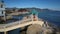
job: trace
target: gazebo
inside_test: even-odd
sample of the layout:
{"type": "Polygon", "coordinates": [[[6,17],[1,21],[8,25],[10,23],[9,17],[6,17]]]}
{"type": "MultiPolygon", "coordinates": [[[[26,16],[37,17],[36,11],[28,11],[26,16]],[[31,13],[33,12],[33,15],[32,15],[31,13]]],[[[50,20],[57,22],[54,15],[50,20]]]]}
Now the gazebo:
{"type": "Polygon", "coordinates": [[[33,21],[39,20],[38,19],[38,14],[37,10],[33,9],[32,9],[30,13],[32,16],[31,16],[33,21]]]}

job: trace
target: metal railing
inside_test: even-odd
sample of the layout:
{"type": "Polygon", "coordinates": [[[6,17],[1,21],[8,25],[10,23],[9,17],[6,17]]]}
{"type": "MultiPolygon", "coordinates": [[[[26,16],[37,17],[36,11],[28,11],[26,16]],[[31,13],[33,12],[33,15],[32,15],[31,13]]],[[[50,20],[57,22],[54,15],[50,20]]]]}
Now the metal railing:
{"type": "Polygon", "coordinates": [[[5,8],[0,8],[0,10],[5,10],[5,8]]]}
{"type": "Polygon", "coordinates": [[[16,13],[7,14],[10,15],[16,15],[23,14],[30,13],[28,12],[14,12],[16,13]]]}
{"type": "Polygon", "coordinates": [[[24,24],[24,23],[32,21],[32,19],[25,19],[27,20],[23,20],[10,23],[6,24],[0,24],[0,29],[2,29],[10,27],[17,25],[24,24]]]}

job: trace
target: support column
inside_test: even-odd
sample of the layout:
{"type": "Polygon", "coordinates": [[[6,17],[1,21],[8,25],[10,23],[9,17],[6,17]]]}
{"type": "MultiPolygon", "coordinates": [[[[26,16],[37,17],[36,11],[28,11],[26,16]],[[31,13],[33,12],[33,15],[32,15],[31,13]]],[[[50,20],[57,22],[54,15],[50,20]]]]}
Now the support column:
{"type": "Polygon", "coordinates": [[[7,34],[7,31],[5,31],[4,34],[7,34]]]}
{"type": "Polygon", "coordinates": [[[4,10],[4,19],[6,22],[6,17],[5,12],[4,10]]]}

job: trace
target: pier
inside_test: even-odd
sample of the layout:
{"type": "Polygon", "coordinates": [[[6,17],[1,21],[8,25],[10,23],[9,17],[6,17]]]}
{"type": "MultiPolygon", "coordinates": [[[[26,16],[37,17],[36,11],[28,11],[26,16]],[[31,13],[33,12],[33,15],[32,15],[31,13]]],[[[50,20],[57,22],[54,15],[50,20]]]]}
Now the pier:
{"type": "MultiPolygon", "coordinates": [[[[24,15],[24,14],[28,14],[28,16],[24,16],[22,20],[18,20],[14,22],[11,22],[11,23],[3,23],[3,24],[0,24],[0,32],[4,32],[4,34],[8,34],[8,31],[14,30],[19,28],[21,28],[29,25],[37,24],[40,25],[41,27],[43,26],[44,22],[42,19],[38,18],[38,12],[35,9],[32,9],[30,12],[14,12],[10,14],[7,14],[8,16],[5,15],[6,14],[4,10],[6,9],[3,6],[4,10],[1,7],[0,10],[3,10],[1,11],[2,14],[2,11],[4,11],[3,16],[4,16],[3,18],[6,21],[8,16],[14,16],[14,15],[16,16],[22,14],[24,15]]],[[[3,4],[2,4],[3,5],[3,4]]],[[[20,18],[19,18],[20,19],[20,18]]]]}
{"type": "Polygon", "coordinates": [[[13,22],[12,23],[0,24],[0,32],[4,32],[4,34],[7,34],[7,32],[15,29],[20,28],[33,24],[40,24],[38,25],[43,26],[44,22],[42,19],[38,18],[38,14],[37,11],[33,10],[27,14],[30,14],[29,17],[26,17],[26,16],[22,18],[24,19],[13,22]]]}
{"type": "Polygon", "coordinates": [[[44,22],[42,21],[32,21],[32,19],[25,19],[27,20],[17,21],[12,23],[4,24],[0,24],[0,32],[4,32],[4,34],[6,34],[7,31],[9,31],[19,28],[27,26],[33,24],[38,24],[42,26],[44,22]]]}

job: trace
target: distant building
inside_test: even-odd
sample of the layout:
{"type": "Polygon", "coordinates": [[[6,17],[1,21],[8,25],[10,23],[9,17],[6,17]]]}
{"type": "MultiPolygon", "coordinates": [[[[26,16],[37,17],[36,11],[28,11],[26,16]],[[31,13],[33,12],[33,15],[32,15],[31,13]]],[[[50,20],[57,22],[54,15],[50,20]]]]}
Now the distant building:
{"type": "Polygon", "coordinates": [[[5,5],[3,0],[0,0],[0,19],[2,19],[2,16],[5,21],[6,21],[5,9],[5,5]]]}
{"type": "Polygon", "coordinates": [[[28,12],[27,9],[19,9],[18,12],[28,12]]]}
{"type": "Polygon", "coordinates": [[[18,12],[22,13],[20,14],[26,14],[30,12],[26,9],[19,9],[18,12]]]}
{"type": "Polygon", "coordinates": [[[4,16],[5,14],[5,5],[3,0],[0,0],[0,16],[4,16]]]}

